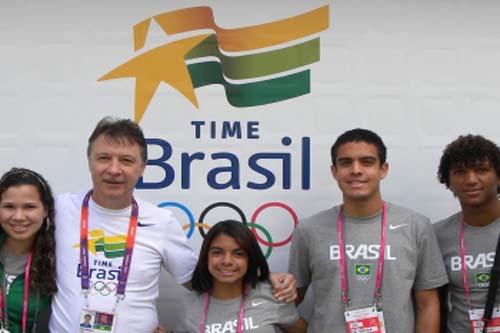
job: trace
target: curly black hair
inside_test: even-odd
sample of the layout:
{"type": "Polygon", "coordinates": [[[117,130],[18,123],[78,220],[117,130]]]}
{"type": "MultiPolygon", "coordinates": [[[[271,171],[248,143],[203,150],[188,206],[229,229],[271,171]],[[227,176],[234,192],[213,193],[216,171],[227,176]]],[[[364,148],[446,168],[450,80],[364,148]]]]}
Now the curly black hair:
{"type": "MultiPolygon", "coordinates": [[[[42,294],[49,295],[54,295],[57,291],[56,281],[55,236],[55,226],[54,224],[55,210],[54,198],[50,187],[48,183],[40,174],[29,169],[21,168],[13,168],[5,173],[0,180],[0,200],[4,192],[12,186],[31,185],[37,189],[41,200],[48,213],[36,235],[34,242],[32,246],[33,252],[32,263],[30,271],[30,287],[39,290],[42,294]]],[[[0,232],[4,232],[0,227],[0,232]]]]}
{"type": "Polygon", "coordinates": [[[448,189],[450,185],[450,178],[449,180],[450,169],[455,166],[472,167],[478,162],[489,161],[495,170],[498,177],[500,177],[500,149],[498,145],[480,135],[475,135],[469,134],[467,135],[460,136],[455,140],[447,145],[443,152],[438,169],[437,175],[440,183],[445,184],[448,189]]]}

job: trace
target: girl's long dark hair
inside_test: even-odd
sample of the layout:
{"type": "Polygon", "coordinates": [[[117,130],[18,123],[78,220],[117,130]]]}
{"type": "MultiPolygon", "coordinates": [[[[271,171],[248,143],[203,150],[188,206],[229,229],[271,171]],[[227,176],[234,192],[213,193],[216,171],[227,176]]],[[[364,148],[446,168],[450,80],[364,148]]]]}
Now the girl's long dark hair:
{"type": "Polygon", "coordinates": [[[51,189],[47,181],[39,174],[31,170],[23,168],[13,168],[4,174],[0,180],[0,201],[4,192],[9,188],[13,186],[30,185],[35,187],[39,194],[42,203],[48,213],[36,235],[32,248],[33,250],[32,264],[30,272],[30,287],[37,290],[46,295],[54,295],[57,291],[56,281],[55,246],[55,229],[54,220],[55,216],[54,199],[51,189]]]}
{"type": "Polygon", "coordinates": [[[269,279],[269,268],[264,255],[253,234],[243,223],[232,220],[225,220],[214,225],[208,232],[203,242],[197,264],[192,277],[192,289],[201,293],[209,291],[212,287],[213,283],[213,278],[208,269],[208,257],[211,244],[215,238],[221,235],[226,235],[233,238],[241,247],[248,257],[248,266],[247,271],[244,277],[244,283],[251,285],[254,289],[259,281],[265,281],[269,279]]]}

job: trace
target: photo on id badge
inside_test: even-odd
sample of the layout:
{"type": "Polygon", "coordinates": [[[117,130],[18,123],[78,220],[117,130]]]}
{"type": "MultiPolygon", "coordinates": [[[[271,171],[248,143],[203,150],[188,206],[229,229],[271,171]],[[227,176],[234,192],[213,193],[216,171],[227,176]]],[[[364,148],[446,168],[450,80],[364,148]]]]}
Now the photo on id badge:
{"type": "Polygon", "coordinates": [[[113,314],[106,313],[97,311],[87,310],[82,310],[80,317],[79,333],[108,333],[113,332],[114,316],[113,314]]]}

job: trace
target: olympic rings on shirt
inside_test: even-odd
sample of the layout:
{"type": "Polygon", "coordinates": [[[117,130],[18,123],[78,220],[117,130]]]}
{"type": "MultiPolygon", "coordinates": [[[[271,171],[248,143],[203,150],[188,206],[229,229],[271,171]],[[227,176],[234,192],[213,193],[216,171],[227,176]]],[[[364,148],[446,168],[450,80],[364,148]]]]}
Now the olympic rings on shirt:
{"type": "Polygon", "coordinates": [[[93,285],[93,287],[100,295],[104,296],[108,296],[116,290],[117,286],[117,282],[113,281],[103,282],[105,281],[98,280],[100,281],[96,281],[93,285]]]}
{"type": "Polygon", "coordinates": [[[277,207],[286,210],[292,218],[294,229],[298,223],[298,218],[294,210],[289,206],[281,202],[269,202],[261,205],[255,210],[251,217],[251,222],[248,222],[245,213],[237,206],[230,202],[216,202],[209,205],[202,211],[197,222],[189,208],[182,204],[177,202],[162,202],[157,206],[161,208],[168,207],[174,207],[180,209],[188,217],[188,223],[182,226],[183,230],[189,229],[186,235],[187,238],[191,238],[196,227],[201,235],[204,239],[206,235],[205,229],[209,230],[211,226],[205,223],[204,220],[209,212],[214,209],[220,207],[226,207],[235,211],[239,216],[242,223],[246,225],[251,229],[259,243],[267,247],[267,250],[265,255],[267,259],[272,252],[272,248],[284,246],[292,241],[292,232],[285,240],[273,242],[272,236],[269,231],[261,225],[257,223],[257,219],[264,210],[271,207],[277,207]],[[258,235],[257,229],[264,235],[265,239],[258,235]]]}

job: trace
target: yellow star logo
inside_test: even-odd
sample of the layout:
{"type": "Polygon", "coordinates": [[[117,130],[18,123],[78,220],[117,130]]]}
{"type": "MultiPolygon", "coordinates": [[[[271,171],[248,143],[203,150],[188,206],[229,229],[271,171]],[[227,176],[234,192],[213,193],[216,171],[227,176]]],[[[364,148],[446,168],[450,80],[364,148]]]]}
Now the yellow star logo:
{"type": "Polygon", "coordinates": [[[204,34],[175,41],[150,50],[128,61],[112,70],[100,78],[98,81],[108,80],[122,78],[136,78],[135,101],[135,122],[140,122],[158,87],[160,82],[164,82],[180,92],[198,109],[198,104],[191,78],[184,59],[186,54],[211,34],[204,34]]]}

